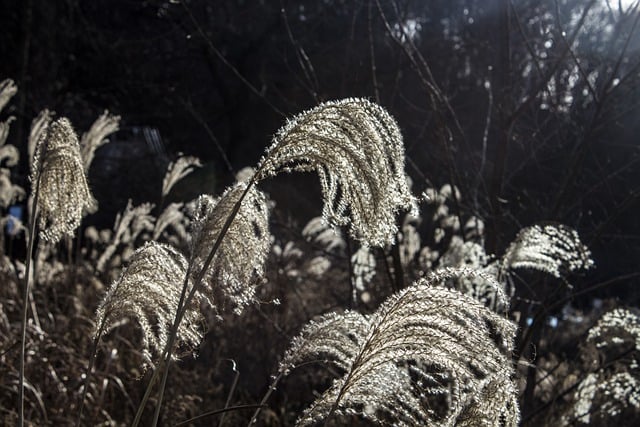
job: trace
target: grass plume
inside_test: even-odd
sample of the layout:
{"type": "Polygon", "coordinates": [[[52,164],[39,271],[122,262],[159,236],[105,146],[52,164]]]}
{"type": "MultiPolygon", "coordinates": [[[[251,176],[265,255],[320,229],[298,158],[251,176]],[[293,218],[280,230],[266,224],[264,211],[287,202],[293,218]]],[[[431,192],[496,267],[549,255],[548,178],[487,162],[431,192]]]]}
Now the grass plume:
{"type": "Polygon", "coordinates": [[[47,130],[41,137],[36,147],[33,159],[31,181],[40,193],[37,205],[40,234],[43,239],[52,243],[56,243],[65,235],[71,236],[79,225],[84,213],[94,208],[96,203],[89,189],[85,174],[77,136],[68,119],[60,118],[52,123],[47,130]]]}
{"type": "Polygon", "coordinates": [[[458,292],[433,285],[455,277],[476,275],[474,271],[449,269],[432,275],[429,279],[420,281],[390,297],[374,314],[367,316],[352,312],[325,315],[320,321],[310,323],[293,342],[281,364],[281,373],[285,373],[305,361],[326,358],[344,372],[322,396],[317,399],[298,421],[298,425],[315,425],[337,417],[357,414],[381,425],[393,421],[394,425],[410,426],[417,425],[447,426],[479,419],[507,426],[516,426],[520,420],[511,360],[515,325],[476,301],[458,292]]]}
{"type": "Polygon", "coordinates": [[[393,241],[397,230],[395,215],[400,209],[412,209],[415,202],[409,191],[404,169],[404,148],[402,136],[394,119],[381,107],[365,99],[350,98],[342,100],[326,102],[289,120],[276,134],[259,168],[258,180],[283,170],[314,171],[318,173],[324,200],[323,217],[334,225],[348,226],[352,237],[372,246],[379,246],[393,241]]]}
{"type": "MultiPolygon", "coordinates": [[[[152,242],[146,244],[134,253],[128,266],[111,286],[99,306],[96,317],[96,336],[100,332],[106,334],[122,320],[128,318],[137,322],[141,329],[143,350],[148,362],[152,363],[152,354],[159,355],[166,345],[169,331],[177,310],[181,289],[181,285],[187,269],[187,261],[178,251],[168,245],[152,242]]],[[[178,331],[178,340],[190,346],[197,346],[202,338],[198,310],[188,310],[185,319],[178,331]]]]}

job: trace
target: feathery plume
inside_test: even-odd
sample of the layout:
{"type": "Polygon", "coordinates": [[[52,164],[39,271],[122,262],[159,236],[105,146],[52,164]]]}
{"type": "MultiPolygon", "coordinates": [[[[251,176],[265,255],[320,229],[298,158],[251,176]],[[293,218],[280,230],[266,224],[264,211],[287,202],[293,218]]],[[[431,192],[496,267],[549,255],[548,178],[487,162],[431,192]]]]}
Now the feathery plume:
{"type": "Polygon", "coordinates": [[[175,161],[169,164],[168,168],[163,180],[162,191],[162,196],[166,197],[176,183],[192,172],[197,167],[201,167],[202,165],[199,158],[191,156],[182,156],[175,161]]]}
{"type": "Polygon", "coordinates": [[[294,339],[280,366],[280,373],[286,375],[292,369],[304,362],[320,358],[328,360],[345,372],[298,420],[298,425],[311,425],[334,416],[357,414],[376,423],[403,426],[423,425],[446,426],[465,421],[479,413],[483,419],[501,420],[503,425],[514,426],[518,423],[519,413],[510,355],[516,327],[513,323],[489,310],[476,301],[456,291],[431,285],[454,277],[476,274],[469,270],[444,270],[391,296],[373,315],[365,316],[349,311],[343,314],[330,314],[306,326],[298,337],[294,339]]]}
{"type": "Polygon", "coordinates": [[[12,116],[5,121],[0,123],[0,163],[3,167],[0,167],[0,207],[6,208],[17,200],[22,199],[25,195],[25,191],[19,186],[12,183],[10,178],[12,174],[8,168],[16,166],[19,159],[19,153],[16,147],[10,144],[5,144],[10,127],[11,122],[16,118],[12,116]]]}
{"type": "Polygon", "coordinates": [[[23,188],[12,183],[10,179],[10,171],[5,168],[0,168],[0,208],[7,208],[16,201],[23,199],[26,194],[23,188]]]}
{"type": "MultiPolygon", "coordinates": [[[[254,301],[256,277],[262,275],[270,244],[270,235],[268,227],[268,209],[266,196],[253,185],[243,200],[240,208],[204,276],[208,285],[203,290],[218,308],[221,302],[230,302],[234,310],[239,313],[245,306],[254,301]]],[[[212,246],[236,203],[245,191],[247,183],[241,182],[227,189],[219,199],[206,195],[199,197],[193,225],[194,229],[192,241],[192,261],[195,267],[191,270],[195,278],[199,275],[212,246]]]]}
{"type": "MultiPolygon", "coordinates": [[[[4,146],[5,143],[8,137],[11,122],[15,121],[15,116],[11,116],[6,120],[0,123],[0,146],[4,146]]],[[[10,145],[10,147],[14,147],[12,146],[10,145]]],[[[17,163],[17,158],[16,161],[17,163]]],[[[12,165],[13,166],[16,164],[12,165]]]]}
{"type": "MultiPolygon", "coordinates": [[[[152,354],[160,355],[166,346],[169,332],[175,316],[187,267],[187,260],[171,246],[154,242],[150,242],[135,251],[128,266],[111,286],[97,309],[95,335],[106,334],[118,325],[120,320],[127,318],[134,320],[140,326],[146,362],[152,363],[152,354]]],[[[187,310],[178,330],[178,340],[188,347],[197,346],[203,337],[199,328],[200,318],[198,310],[187,310]]]]}
{"type": "Polygon", "coordinates": [[[123,212],[117,214],[114,225],[114,233],[109,244],[102,253],[96,264],[97,271],[104,272],[108,262],[115,253],[121,244],[127,244],[133,246],[139,235],[144,232],[154,230],[154,225],[155,219],[150,213],[154,206],[152,203],[146,203],[133,207],[131,199],[129,200],[123,212]]]}
{"type": "Polygon", "coordinates": [[[506,295],[506,283],[498,282],[498,262],[491,262],[491,257],[487,255],[483,246],[471,241],[464,241],[458,236],[454,236],[451,241],[449,247],[439,260],[439,268],[467,268],[479,273],[450,281],[453,287],[463,293],[483,303],[487,306],[497,311],[501,311],[508,304],[509,300],[506,295]]]}
{"type": "Polygon", "coordinates": [[[640,409],[640,381],[628,372],[620,372],[608,378],[601,374],[589,373],[584,380],[578,384],[574,397],[574,401],[568,412],[561,417],[560,424],[564,426],[570,426],[583,424],[588,425],[592,424],[599,425],[612,425],[614,418],[625,412],[632,412],[621,420],[637,419],[640,409]]]}
{"type": "Polygon", "coordinates": [[[351,256],[352,274],[352,279],[355,286],[354,291],[353,299],[355,302],[356,294],[355,296],[356,290],[361,292],[365,291],[368,284],[372,281],[376,274],[376,260],[373,254],[368,247],[362,246],[351,256]]]}
{"type": "Polygon", "coordinates": [[[422,270],[421,269],[421,274],[432,269],[434,265],[440,256],[440,252],[425,245],[420,251],[418,258],[418,264],[422,270]]]}
{"type": "Polygon", "coordinates": [[[281,244],[275,241],[271,246],[271,252],[277,259],[278,271],[283,273],[287,277],[292,278],[296,278],[301,281],[303,272],[300,268],[302,263],[303,251],[296,246],[294,242],[290,241],[285,244],[281,244]]]}
{"type": "Polygon", "coordinates": [[[602,316],[595,326],[588,331],[587,342],[581,348],[583,355],[593,355],[585,369],[598,368],[591,372],[578,383],[571,402],[560,418],[560,424],[565,425],[587,424],[600,425],[613,425],[619,420],[637,419],[640,414],[640,378],[637,373],[640,365],[640,317],[637,310],[622,308],[615,308],[602,316]]]}
{"type": "Polygon", "coordinates": [[[370,329],[370,316],[349,310],[343,313],[329,313],[316,320],[311,320],[292,341],[280,364],[280,369],[286,375],[290,374],[290,370],[318,356],[325,360],[329,360],[343,371],[347,371],[363,345],[370,329]]]}
{"type": "Polygon", "coordinates": [[[501,265],[501,274],[509,269],[528,268],[545,272],[558,278],[574,271],[588,269],[594,264],[589,250],[581,241],[576,230],[561,224],[536,225],[522,229],[503,255],[501,265]]]}
{"type": "Polygon", "coordinates": [[[483,220],[475,216],[471,216],[466,222],[463,228],[465,240],[469,240],[482,241],[484,238],[484,234],[485,226],[483,220]]]}
{"type": "Polygon", "coordinates": [[[320,217],[315,217],[306,224],[302,231],[302,236],[308,241],[318,245],[324,250],[329,253],[339,253],[345,250],[346,246],[346,242],[339,229],[328,224],[324,218],[320,217]]]}
{"type": "Polygon", "coordinates": [[[31,183],[39,193],[37,208],[39,212],[39,227],[41,231],[41,236],[44,240],[54,243],[58,242],[64,235],[71,235],[79,225],[84,212],[91,210],[96,205],[88,187],[80,154],[78,139],[68,119],[60,118],[52,123],[45,134],[40,139],[36,148],[32,164],[31,183]]]}
{"type": "Polygon", "coordinates": [[[411,217],[407,216],[401,230],[402,231],[398,242],[399,246],[400,259],[403,266],[406,267],[412,262],[421,249],[421,239],[419,234],[415,225],[409,222],[410,218],[411,217]]]}
{"type": "Polygon", "coordinates": [[[2,135],[4,123],[0,123],[0,163],[4,163],[4,167],[13,167],[17,165],[19,158],[19,153],[17,148],[13,145],[9,144],[5,145],[6,140],[6,136],[2,135]]]}
{"type": "Polygon", "coordinates": [[[616,308],[606,313],[601,317],[596,326],[590,329],[588,333],[588,341],[595,342],[597,348],[603,348],[624,342],[623,337],[627,336],[629,341],[635,344],[635,351],[640,352],[640,315],[637,313],[625,308],[616,308]]]}
{"type": "Polygon", "coordinates": [[[12,79],[6,79],[0,82],[0,112],[4,108],[9,101],[17,92],[17,87],[12,79]]]}
{"type": "Polygon", "coordinates": [[[440,267],[465,267],[477,269],[484,267],[489,262],[489,256],[487,255],[483,246],[477,243],[469,241],[465,241],[458,236],[454,236],[447,250],[442,256],[440,260],[440,267]]]}
{"type": "Polygon", "coordinates": [[[47,109],[44,109],[39,113],[37,117],[32,120],[31,124],[29,137],[28,142],[28,153],[30,162],[33,162],[34,155],[39,141],[40,141],[47,130],[51,122],[52,118],[55,113],[47,109]]]}
{"type": "Polygon", "coordinates": [[[393,241],[397,230],[395,215],[400,209],[413,209],[416,203],[410,193],[404,171],[404,149],[402,137],[395,121],[383,108],[367,100],[350,98],[338,101],[326,102],[309,111],[299,114],[278,131],[259,168],[257,181],[282,170],[313,171],[318,173],[324,200],[323,217],[334,225],[349,226],[350,234],[356,239],[371,246],[380,246],[393,241]]]}
{"type": "Polygon", "coordinates": [[[187,226],[188,220],[183,210],[184,203],[170,203],[158,217],[153,230],[152,239],[157,240],[161,237],[164,231],[171,227],[175,232],[179,240],[185,242],[189,242],[189,235],[187,231],[187,226]]]}
{"type": "Polygon", "coordinates": [[[120,116],[108,114],[110,113],[105,110],[102,115],[98,117],[92,125],[88,132],[83,134],[80,141],[81,153],[82,158],[85,171],[89,170],[92,161],[96,150],[101,146],[108,142],[107,137],[113,133],[119,130],[120,116]]]}

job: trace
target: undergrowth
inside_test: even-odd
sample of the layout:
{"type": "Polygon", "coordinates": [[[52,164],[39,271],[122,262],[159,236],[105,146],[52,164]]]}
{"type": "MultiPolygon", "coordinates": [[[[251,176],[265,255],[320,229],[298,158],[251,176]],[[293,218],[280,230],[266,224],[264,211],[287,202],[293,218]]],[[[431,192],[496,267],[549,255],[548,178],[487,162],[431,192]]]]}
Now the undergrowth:
{"type": "MultiPolygon", "coordinates": [[[[70,122],[46,110],[34,119],[28,145],[31,191],[13,183],[11,169],[18,164],[18,149],[5,144],[12,118],[0,122],[1,200],[4,243],[26,240],[28,249],[23,259],[3,245],[0,260],[0,362],[3,367],[0,414],[3,425],[211,425],[244,425],[430,425],[437,426],[516,425],[534,420],[539,425],[609,424],[639,416],[638,365],[640,351],[639,318],[636,310],[618,307],[601,315],[578,313],[570,304],[574,280],[594,267],[593,257],[575,229],[554,222],[524,226],[499,253],[487,253],[484,220],[465,211],[461,189],[445,183],[438,189],[428,184],[418,195],[405,172],[404,142],[398,124],[384,108],[363,98],[326,102],[291,119],[279,130],[257,166],[239,172],[237,182],[218,195],[205,193],[195,200],[164,204],[174,185],[202,164],[195,157],[179,156],[167,168],[158,205],[129,203],[108,230],[82,223],[86,214],[99,209],[86,178],[96,151],[118,127],[119,118],[105,112],[80,139],[70,122]],[[319,178],[323,206],[321,215],[304,225],[288,220],[261,187],[263,182],[282,172],[314,172],[319,178]],[[523,286],[559,296],[555,304],[530,313],[517,308],[523,286]],[[7,209],[18,202],[29,208],[26,227],[7,209]],[[552,337],[563,333],[574,348],[554,348],[552,337]],[[535,410],[522,420],[521,407],[535,403],[535,410]],[[545,326],[562,312],[562,323],[551,329],[545,326]]],[[[0,111],[18,90],[10,79],[0,83],[0,111]]]]}

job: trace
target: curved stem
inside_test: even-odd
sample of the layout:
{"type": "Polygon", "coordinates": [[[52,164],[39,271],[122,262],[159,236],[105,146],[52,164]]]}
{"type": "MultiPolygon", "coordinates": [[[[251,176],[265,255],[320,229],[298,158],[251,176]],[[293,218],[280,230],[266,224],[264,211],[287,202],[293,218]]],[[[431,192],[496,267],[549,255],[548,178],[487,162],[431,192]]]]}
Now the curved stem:
{"type": "Polygon", "coordinates": [[[269,398],[272,393],[276,388],[276,386],[280,379],[283,377],[284,373],[280,372],[274,379],[269,387],[269,388],[260,402],[258,407],[254,413],[247,427],[251,427],[256,421],[261,409],[266,406],[266,402],[269,398]]]}
{"type": "Polygon", "coordinates": [[[85,376],[85,380],[82,394],[79,407],[79,411],[77,420],[76,425],[78,427],[81,425],[81,421],[84,407],[84,404],[87,393],[88,388],[90,384],[90,379],[96,357],[98,346],[101,336],[103,332],[105,323],[103,321],[94,339],[92,351],[90,356],[88,368],[85,376]]]}
{"type": "Polygon", "coordinates": [[[249,409],[253,409],[260,406],[256,405],[237,405],[239,406],[226,407],[222,409],[216,410],[202,414],[197,416],[181,422],[175,425],[175,427],[184,426],[201,419],[215,415],[222,414],[232,411],[236,410],[249,409]]]}
{"type": "MultiPolygon", "coordinates": [[[[232,369],[235,373],[233,381],[225,403],[224,410],[231,406],[230,405],[231,401],[239,380],[240,373],[237,369],[236,362],[232,359],[230,359],[232,365],[232,369]]],[[[222,427],[226,413],[227,412],[223,412],[220,417],[219,424],[218,422],[218,427],[222,427]]]]}
{"type": "Polygon", "coordinates": [[[160,361],[160,363],[156,369],[155,369],[143,396],[143,397],[139,406],[132,424],[132,427],[135,427],[139,425],[144,409],[153,389],[153,386],[157,380],[161,369],[162,369],[162,365],[163,361],[160,361]]]}
{"type": "Polygon", "coordinates": [[[37,205],[39,196],[40,178],[39,175],[35,188],[34,196],[31,209],[32,214],[30,226],[28,246],[25,263],[25,281],[22,312],[21,335],[21,354],[19,368],[19,426],[24,427],[24,384],[26,336],[26,330],[28,306],[29,301],[30,281],[31,257],[32,259],[35,238],[35,234],[37,214],[37,205]]]}
{"type": "Polygon", "coordinates": [[[161,357],[162,362],[154,373],[141,402],[134,420],[132,427],[138,426],[145,406],[150,396],[152,387],[161,371],[163,375],[160,386],[157,404],[152,425],[156,426],[158,422],[168,374],[171,351],[176,341],[179,326],[189,305],[198,291],[202,288],[204,277],[211,264],[216,253],[241,207],[242,203],[252,186],[256,184],[262,168],[259,168],[249,182],[227,218],[208,256],[204,262],[202,268],[198,272],[187,296],[187,292],[192,264],[190,263],[184,282],[173,325],[170,332],[167,344],[161,357]]]}
{"type": "Polygon", "coordinates": [[[202,267],[193,281],[193,285],[187,296],[185,296],[188,287],[190,274],[192,267],[192,262],[190,262],[183,284],[181,295],[177,308],[175,320],[170,332],[167,344],[161,356],[161,362],[152,377],[137,411],[132,427],[138,427],[145,407],[147,402],[150,397],[152,387],[161,372],[163,373],[158,399],[153,421],[152,426],[156,426],[159,418],[160,409],[162,402],[168,374],[171,351],[175,343],[178,328],[187,308],[195,295],[202,287],[204,277],[211,264],[216,253],[241,207],[243,201],[251,188],[264,178],[262,174],[268,163],[270,156],[278,152],[282,145],[278,145],[272,149],[267,157],[261,161],[249,182],[227,218],[207,258],[204,262],[202,267]]]}

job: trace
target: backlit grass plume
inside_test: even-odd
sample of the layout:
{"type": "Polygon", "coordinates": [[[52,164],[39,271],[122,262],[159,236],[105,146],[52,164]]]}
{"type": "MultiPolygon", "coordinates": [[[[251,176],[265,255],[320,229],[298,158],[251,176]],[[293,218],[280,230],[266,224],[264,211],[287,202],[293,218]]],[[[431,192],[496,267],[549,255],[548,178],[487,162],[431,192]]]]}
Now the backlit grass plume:
{"type": "Polygon", "coordinates": [[[197,167],[201,167],[202,165],[201,161],[197,157],[189,156],[180,157],[169,165],[163,180],[162,191],[162,196],[166,197],[176,183],[192,172],[197,167]]]}
{"type": "Polygon", "coordinates": [[[587,362],[581,373],[588,372],[576,386],[573,396],[561,414],[559,425],[623,425],[625,420],[639,419],[640,413],[640,319],[639,310],[619,307],[604,314],[588,332],[586,341],[580,348],[583,359],[587,362]]]}
{"type": "Polygon", "coordinates": [[[516,328],[512,322],[486,308],[475,300],[456,291],[433,285],[459,276],[474,276],[474,271],[449,269],[432,275],[428,280],[422,280],[390,297],[370,317],[349,311],[342,314],[330,314],[306,326],[292,344],[281,363],[281,374],[286,374],[293,368],[305,362],[327,359],[344,372],[323,395],[319,397],[298,421],[298,425],[313,425],[340,416],[359,415],[381,425],[392,424],[402,426],[428,425],[434,426],[471,425],[493,425],[516,426],[519,419],[517,393],[512,377],[511,351],[516,328]]]}
{"type": "MultiPolygon", "coordinates": [[[[152,362],[152,354],[160,355],[167,343],[169,331],[175,317],[187,268],[187,261],[178,251],[168,245],[150,242],[134,252],[129,265],[112,285],[104,297],[97,311],[95,336],[108,333],[123,319],[131,319],[138,323],[142,332],[143,350],[148,362],[152,362]]],[[[198,345],[202,338],[202,334],[199,328],[199,311],[188,309],[185,314],[177,335],[178,341],[190,346],[198,345]]]]}
{"type": "Polygon", "coordinates": [[[3,121],[0,121],[0,146],[4,146],[5,143],[8,137],[11,122],[15,120],[15,116],[10,116],[7,120],[3,121]]]}
{"type": "Polygon", "coordinates": [[[6,79],[0,82],[0,112],[4,108],[9,101],[17,92],[17,87],[12,79],[6,79]]]}
{"type": "Polygon", "coordinates": [[[394,119],[381,107],[364,99],[349,99],[326,102],[293,118],[276,133],[259,169],[257,180],[283,170],[314,171],[318,173],[324,200],[323,217],[335,225],[348,225],[352,237],[370,245],[383,245],[393,241],[396,232],[395,215],[399,209],[411,209],[415,204],[409,191],[404,170],[404,149],[402,136],[394,119]]]}
{"type": "Polygon", "coordinates": [[[509,269],[525,268],[538,270],[559,277],[576,271],[590,268],[593,264],[590,251],[581,241],[576,230],[560,224],[548,224],[546,225],[536,225],[522,229],[503,255],[501,263],[501,273],[509,269]]]}
{"type": "MultiPolygon", "coordinates": [[[[11,172],[9,168],[16,166],[19,159],[19,150],[13,145],[6,143],[11,124],[15,120],[15,116],[10,116],[4,121],[0,121],[0,208],[7,208],[17,200],[21,199],[25,196],[25,192],[20,186],[16,185],[11,182],[11,172]]],[[[11,81],[0,82],[0,113],[3,107],[2,99],[6,97],[7,102],[15,92],[15,87],[7,83],[11,81]]]]}
{"type": "Polygon", "coordinates": [[[95,120],[88,132],[84,133],[80,141],[81,153],[85,171],[88,171],[94,157],[95,151],[101,146],[108,142],[107,137],[119,129],[120,116],[112,115],[107,111],[103,111],[105,112],[95,120]]]}
{"type": "Polygon", "coordinates": [[[30,130],[28,142],[28,150],[29,160],[32,162],[38,143],[46,132],[50,124],[55,113],[47,109],[44,109],[32,120],[30,130]]]}
{"type": "Polygon", "coordinates": [[[171,203],[166,207],[158,217],[155,222],[152,237],[153,240],[159,240],[167,230],[171,228],[174,239],[173,239],[176,243],[183,242],[188,242],[190,237],[187,231],[187,227],[188,219],[184,212],[184,203],[171,203]]]}
{"type": "MultiPolygon", "coordinates": [[[[253,185],[246,194],[238,211],[204,275],[204,279],[207,284],[202,291],[209,296],[216,307],[220,308],[224,303],[230,303],[237,313],[254,300],[255,286],[258,277],[262,275],[265,261],[268,254],[270,243],[270,235],[268,227],[268,209],[266,196],[253,185]]],[[[205,194],[198,199],[193,225],[194,229],[192,240],[192,260],[194,267],[192,271],[194,278],[202,274],[202,269],[211,251],[211,246],[217,238],[234,207],[245,191],[247,184],[242,182],[230,187],[218,200],[205,194]]]]}
{"type": "Polygon", "coordinates": [[[72,235],[79,225],[84,213],[94,208],[95,202],[87,184],[77,136],[68,119],[61,118],[51,123],[47,131],[41,136],[36,147],[32,164],[31,182],[34,187],[34,193],[37,193],[37,206],[40,234],[43,239],[52,243],[56,243],[65,235],[72,235]]]}
{"type": "Polygon", "coordinates": [[[153,231],[155,219],[151,213],[154,205],[150,203],[143,203],[134,207],[131,200],[129,200],[123,212],[117,213],[113,229],[114,232],[108,245],[97,260],[96,267],[97,271],[102,272],[106,271],[110,262],[120,247],[125,246],[125,247],[134,248],[139,237],[142,233],[153,231]]]}
{"type": "MultiPolygon", "coordinates": [[[[0,113],[6,105],[10,100],[17,92],[17,87],[11,79],[6,79],[0,82],[0,113]]],[[[10,125],[13,120],[15,120],[15,116],[10,116],[6,121],[0,121],[0,146],[4,146],[4,144],[8,136],[10,125]]]]}

